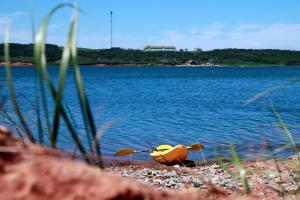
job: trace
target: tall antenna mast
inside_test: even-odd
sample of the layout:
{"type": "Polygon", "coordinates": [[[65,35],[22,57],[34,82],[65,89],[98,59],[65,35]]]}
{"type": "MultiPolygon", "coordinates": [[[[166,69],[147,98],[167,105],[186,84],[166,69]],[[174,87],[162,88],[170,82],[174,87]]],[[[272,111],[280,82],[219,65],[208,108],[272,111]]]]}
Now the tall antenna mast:
{"type": "Polygon", "coordinates": [[[113,11],[110,12],[111,16],[111,49],[113,46],[113,11]]]}

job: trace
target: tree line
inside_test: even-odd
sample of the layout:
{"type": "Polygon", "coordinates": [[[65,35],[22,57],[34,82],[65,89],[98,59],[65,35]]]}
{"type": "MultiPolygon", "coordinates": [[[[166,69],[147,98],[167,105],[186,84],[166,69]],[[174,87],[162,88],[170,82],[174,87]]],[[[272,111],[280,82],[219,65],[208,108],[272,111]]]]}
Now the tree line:
{"type": "MultiPolygon", "coordinates": [[[[124,64],[131,65],[177,65],[184,64],[191,60],[198,64],[211,63],[221,65],[284,65],[282,66],[291,65],[300,65],[300,51],[268,49],[219,49],[208,51],[197,52],[189,51],[179,52],[181,51],[171,52],[145,52],[141,50],[133,49],[111,48],[113,49],[96,49],[78,48],[78,61],[80,65],[90,65],[97,64],[118,65],[124,64]]],[[[12,61],[29,62],[33,62],[33,44],[22,44],[10,43],[10,56],[12,61]]],[[[57,45],[47,44],[46,47],[47,60],[49,64],[55,65],[59,64],[62,52],[62,48],[57,45]]],[[[3,44],[0,44],[0,61],[3,61],[3,44]]]]}

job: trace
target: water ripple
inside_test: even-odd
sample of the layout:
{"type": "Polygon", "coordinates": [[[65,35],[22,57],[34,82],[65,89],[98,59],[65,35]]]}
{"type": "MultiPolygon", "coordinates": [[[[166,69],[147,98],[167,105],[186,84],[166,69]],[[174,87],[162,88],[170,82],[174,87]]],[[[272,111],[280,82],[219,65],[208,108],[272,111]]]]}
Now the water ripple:
{"type": "MultiPolygon", "coordinates": [[[[249,68],[162,68],[158,67],[148,68],[121,68],[115,67],[107,68],[82,68],[82,72],[88,94],[99,126],[110,119],[117,119],[117,123],[103,135],[101,142],[104,154],[111,155],[117,150],[124,148],[147,149],[162,143],[175,144],[181,143],[187,145],[199,142],[205,144],[206,148],[204,152],[206,158],[212,158],[216,149],[221,148],[220,154],[224,154],[229,151],[224,147],[231,143],[235,143],[240,154],[249,151],[259,151],[262,144],[267,143],[276,148],[288,142],[276,120],[269,108],[271,100],[275,106],[277,110],[290,128],[297,142],[299,142],[298,132],[300,128],[299,123],[300,99],[298,95],[300,91],[299,84],[290,85],[283,89],[277,90],[246,107],[244,102],[258,93],[275,85],[300,77],[300,68],[277,68],[271,67],[249,68]]],[[[26,115],[34,121],[34,111],[31,105],[34,101],[34,91],[36,79],[33,68],[13,68],[14,78],[19,99],[26,115]]],[[[72,74],[70,73],[66,90],[65,99],[69,104],[76,118],[80,119],[80,109],[77,103],[76,90],[72,81],[72,74]]],[[[69,135],[60,138],[60,147],[73,149],[72,145],[68,145],[69,135]]],[[[57,77],[58,68],[50,68],[51,77],[57,77]]],[[[136,159],[150,159],[146,154],[135,154],[136,159]]],[[[191,159],[200,159],[201,153],[197,152],[191,154],[191,159]]],[[[288,156],[291,152],[287,150],[281,155],[288,156]]],[[[4,71],[0,68],[0,76],[4,78],[4,71]]],[[[3,94],[7,96],[7,91],[4,87],[3,94]]],[[[8,105],[8,110],[13,111],[8,105]]],[[[79,122],[80,127],[84,126],[79,122]]],[[[2,86],[5,82],[0,82],[2,86]]]]}

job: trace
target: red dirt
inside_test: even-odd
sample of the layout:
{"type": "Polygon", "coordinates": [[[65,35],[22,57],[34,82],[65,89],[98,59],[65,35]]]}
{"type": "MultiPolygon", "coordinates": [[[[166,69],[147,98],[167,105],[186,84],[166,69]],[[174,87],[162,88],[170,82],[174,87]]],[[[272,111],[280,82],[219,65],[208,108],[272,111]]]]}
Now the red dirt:
{"type": "MultiPolygon", "coordinates": [[[[105,200],[134,199],[139,200],[146,199],[150,200],[159,199],[163,200],[174,199],[186,199],[190,200],[199,199],[232,199],[232,197],[226,197],[226,194],[216,189],[212,189],[209,193],[189,192],[160,192],[150,187],[128,179],[106,173],[99,169],[85,164],[79,161],[75,161],[67,158],[55,150],[50,150],[28,142],[24,142],[16,138],[4,127],[0,126],[0,199],[11,200],[36,200],[41,199],[45,200],[60,199],[94,199],[105,200]]],[[[251,199],[245,197],[235,199],[251,199]]]]}

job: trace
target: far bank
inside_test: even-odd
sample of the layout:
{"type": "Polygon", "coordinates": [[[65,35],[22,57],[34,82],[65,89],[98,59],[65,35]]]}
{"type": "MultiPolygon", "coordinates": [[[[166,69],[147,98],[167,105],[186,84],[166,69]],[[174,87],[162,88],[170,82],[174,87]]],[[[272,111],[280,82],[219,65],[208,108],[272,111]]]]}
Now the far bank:
{"type": "MultiPolygon", "coordinates": [[[[121,48],[101,49],[96,49],[78,48],[78,64],[84,66],[200,66],[198,67],[205,66],[300,66],[300,51],[271,49],[218,49],[207,51],[162,51],[150,52],[137,49],[125,49],[121,48]]],[[[25,65],[34,63],[33,54],[33,44],[20,44],[10,43],[10,58],[13,63],[19,62],[25,65]]],[[[62,47],[56,45],[48,44],[46,45],[47,65],[59,65],[62,52],[62,47]]],[[[3,53],[3,44],[0,44],[0,62],[4,62],[3,53]]]]}

